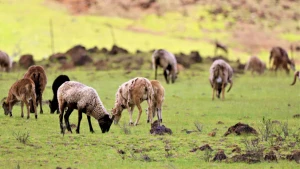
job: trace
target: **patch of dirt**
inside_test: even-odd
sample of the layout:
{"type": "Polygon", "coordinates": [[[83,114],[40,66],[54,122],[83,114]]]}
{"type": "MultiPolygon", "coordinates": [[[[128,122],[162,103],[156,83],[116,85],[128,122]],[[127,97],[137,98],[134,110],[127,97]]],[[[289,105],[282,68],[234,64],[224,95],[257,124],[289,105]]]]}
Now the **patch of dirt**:
{"type": "Polygon", "coordinates": [[[230,159],[234,162],[244,162],[252,164],[250,163],[256,163],[261,162],[262,156],[263,158],[263,152],[261,151],[257,151],[259,152],[246,152],[245,154],[235,155],[230,159]]]}
{"type": "Polygon", "coordinates": [[[223,135],[226,136],[232,133],[237,133],[235,134],[240,135],[244,133],[251,134],[258,134],[256,130],[248,125],[249,124],[245,124],[238,122],[240,123],[238,123],[233,126],[229,127],[227,132],[223,135]]]}
{"type": "Polygon", "coordinates": [[[266,161],[270,161],[268,162],[272,161],[276,161],[277,163],[277,158],[276,154],[272,149],[270,152],[265,155],[264,160],[266,161]]]}
{"type": "Polygon", "coordinates": [[[215,155],[213,159],[213,161],[221,161],[227,159],[227,157],[224,152],[224,150],[219,150],[215,155]]]}
{"type": "Polygon", "coordinates": [[[299,164],[300,162],[300,150],[295,150],[293,151],[292,152],[292,153],[286,156],[286,159],[291,161],[293,160],[297,161],[295,162],[299,164]]]}
{"type": "Polygon", "coordinates": [[[159,135],[170,134],[170,135],[172,134],[172,130],[171,129],[164,126],[165,125],[160,125],[159,121],[157,120],[152,123],[154,124],[151,124],[151,126],[150,133],[154,135],[159,135]]]}
{"type": "Polygon", "coordinates": [[[194,148],[191,150],[189,151],[192,152],[196,152],[197,150],[204,151],[206,150],[213,151],[213,150],[210,146],[209,144],[205,144],[199,147],[194,148]]]}
{"type": "Polygon", "coordinates": [[[300,114],[296,114],[292,116],[294,117],[292,118],[300,118],[300,114]]]}

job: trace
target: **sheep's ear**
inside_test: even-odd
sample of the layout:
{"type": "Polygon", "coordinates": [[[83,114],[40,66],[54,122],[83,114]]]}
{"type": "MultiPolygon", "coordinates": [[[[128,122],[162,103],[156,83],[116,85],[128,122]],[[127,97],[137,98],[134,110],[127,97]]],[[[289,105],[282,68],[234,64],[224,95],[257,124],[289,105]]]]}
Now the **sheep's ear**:
{"type": "Polygon", "coordinates": [[[7,98],[8,97],[4,97],[0,102],[2,104],[7,98]]]}
{"type": "Polygon", "coordinates": [[[112,114],[111,120],[113,121],[115,116],[113,115],[112,114]]]}

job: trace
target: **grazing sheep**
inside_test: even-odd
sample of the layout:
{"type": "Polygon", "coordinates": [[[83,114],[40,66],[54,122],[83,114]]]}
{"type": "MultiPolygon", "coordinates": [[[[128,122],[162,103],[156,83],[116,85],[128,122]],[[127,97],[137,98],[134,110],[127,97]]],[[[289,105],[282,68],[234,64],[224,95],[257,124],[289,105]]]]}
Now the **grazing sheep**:
{"type": "Polygon", "coordinates": [[[148,115],[148,119],[152,124],[152,117],[153,119],[152,110],[153,103],[152,101],[154,94],[153,89],[151,83],[148,79],[140,77],[139,77],[132,79],[122,84],[118,89],[116,93],[116,97],[115,104],[114,108],[112,109],[112,113],[115,117],[114,119],[114,123],[117,124],[120,120],[123,109],[127,108],[128,111],[130,115],[130,122],[131,126],[133,124],[132,119],[132,115],[135,105],[139,108],[139,112],[138,116],[134,125],[138,125],[140,117],[142,113],[142,109],[140,104],[145,100],[147,100],[148,106],[148,111],[147,109],[148,115]]]}
{"type": "Polygon", "coordinates": [[[91,124],[90,117],[91,116],[98,120],[99,125],[103,133],[108,132],[112,123],[114,116],[110,119],[109,115],[101,101],[95,89],[78,82],[72,81],[67,81],[58,88],[57,95],[59,106],[60,115],[59,116],[61,132],[64,133],[63,126],[63,114],[68,131],[72,132],[69,122],[69,117],[73,110],[76,109],[78,110],[78,123],[76,133],[80,133],[80,124],[82,117],[82,113],[86,113],[90,129],[90,132],[94,132],[91,124]],[[65,116],[64,113],[66,106],[67,109],[65,116]]]}
{"type": "Polygon", "coordinates": [[[177,78],[177,61],[174,55],[171,53],[163,49],[158,49],[157,51],[156,49],[152,55],[152,61],[153,69],[155,69],[155,81],[157,78],[157,70],[158,66],[161,66],[164,70],[164,76],[167,83],[169,83],[169,79],[171,76],[171,80],[173,84],[174,83],[176,78],[177,78]]]}
{"type": "Polygon", "coordinates": [[[264,73],[264,72],[266,68],[266,64],[259,59],[259,58],[255,56],[251,56],[245,66],[245,71],[247,70],[251,70],[251,74],[253,75],[255,70],[258,74],[260,74],[264,73]]]}
{"type": "MultiPolygon", "coordinates": [[[[29,67],[26,73],[25,73],[23,78],[29,78],[33,80],[35,84],[36,100],[36,108],[40,103],[40,114],[44,113],[43,112],[42,105],[42,95],[47,83],[47,77],[43,67],[39,66],[36,66],[34,65],[29,67]]],[[[31,109],[30,110],[33,114],[33,110],[31,109]]],[[[31,107],[33,107],[32,104],[32,100],[31,103],[31,107]]]]}
{"type": "Polygon", "coordinates": [[[219,99],[220,98],[220,94],[222,91],[222,100],[224,100],[224,94],[227,83],[230,83],[230,86],[227,92],[229,92],[231,88],[233,83],[232,78],[233,74],[233,70],[229,64],[223,60],[221,59],[219,59],[214,61],[210,68],[210,75],[209,79],[212,89],[213,89],[212,100],[214,100],[214,95],[216,90],[217,91],[216,95],[219,99]]]}
{"type": "Polygon", "coordinates": [[[300,81],[300,71],[296,71],[294,74],[294,80],[292,84],[290,85],[294,85],[296,82],[297,77],[298,77],[300,81]]]}
{"type": "Polygon", "coordinates": [[[0,50],[0,68],[5,68],[3,69],[7,72],[9,72],[12,67],[12,60],[8,55],[8,54],[0,50]]]}
{"type": "Polygon", "coordinates": [[[64,82],[69,81],[70,81],[69,77],[66,75],[59,75],[54,81],[52,85],[53,97],[53,99],[51,100],[49,100],[49,106],[51,115],[52,114],[56,111],[57,111],[57,115],[59,113],[58,108],[57,91],[58,89],[64,82]]]}
{"type": "Polygon", "coordinates": [[[224,46],[226,45],[219,43],[221,42],[215,41],[215,51],[214,55],[217,56],[217,50],[219,49],[223,50],[226,54],[228,57],[228,51],[227,46],[224,46]]]}
{"type": "MultiPolygon", "coordinates": [[[[162,111],[162,106],[164,99],[164,95],[165,91],[163,86],[161,85],[159,81],[155,80],[152,80],[150,81],[154,92],[153,103],[152,112],[153,112],[152,114],[154,118],[155,114],[157,114],[158,118],[158,119],[161,123],[162,121],[162,114],[161,109],[162,111]]],[[[148,117],[148,121],[150,120],[148,117]]]]}
{"type": "Polygon", "coordinates": [[[30,117],[29,108],[29,100],[32,100],[34,104],[33,105],[33,109],[35,114],[35,118],[37,119],[37,115],[35,103],[36,97],[35,90],[35,86],[34,82],[30,79],[29,78],[26,78],[19,80],[12,85],[8,93],[8,96],[3,103],[2,106],[4,110],[5,115],[11,114],[9,115],[12,116],[12,109],[15,104],[19,101],[21,101],[21,117],[24,117],[23,110],[24,102],[27,108],[27,119],[31,118],[30,117]]]}
{"type": "Polygon", "coordinates": [[[270,64],[272,59],[273,59],[273,62],[272,69],[275,69],[275,72],[277,72],[277,69],[281,67],[286,70],[286,73],[289,74],[289,70],[288,65],[290,65],[290,67],[294,72],[295,70],[295,65],[293,60],[289,59],[287,52],[282,48],[280,47],[273,47],[270,53],[269,62],[270,64]]]}

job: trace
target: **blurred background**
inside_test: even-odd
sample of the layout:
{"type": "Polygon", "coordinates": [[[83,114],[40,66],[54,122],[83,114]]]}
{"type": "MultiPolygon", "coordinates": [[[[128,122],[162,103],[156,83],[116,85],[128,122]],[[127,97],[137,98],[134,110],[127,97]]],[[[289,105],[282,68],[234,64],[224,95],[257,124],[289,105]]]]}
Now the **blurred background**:
{"type": "Polygon", "coordinates": [[[151,51],[158,48],[163,48],[175,53],[177,57],[184,56],[190,56],[192,51],[197,52],[203,58],[221,56],[231,60],[239,60],[244,63],[252,55],[258,56],[267,63],[271,48],[275,46],[282,46],[299,66],[300,60],[300,0],[294,0],[166,0],[28,0],[24,1],[16,0],[0,0],[0,19],[1,23],[0,34],[0,48],[18,61],[22,55],[29,54],[37,61],[48,59],[51,55],[60,53],[59,57],[55,55],[54,59],[61,57],[74,46],[79,45],[87,50],[87,54],[93,62],[99,61],[103,64],[108,60],[108,56],[93,56],[93,53],[105,53],[111,51],[114,45],[126,50],[134,58],[133,54],[147,52],[142,55],[151,59],[151,51]],[[216,51],[218,44],[226,48],[227,52],[221,49],[216,51]],[[293,45],[295,50],[292,56],[290,50],[293,45]],[[87,49],[94,49],[93,51],[87,49]]]}

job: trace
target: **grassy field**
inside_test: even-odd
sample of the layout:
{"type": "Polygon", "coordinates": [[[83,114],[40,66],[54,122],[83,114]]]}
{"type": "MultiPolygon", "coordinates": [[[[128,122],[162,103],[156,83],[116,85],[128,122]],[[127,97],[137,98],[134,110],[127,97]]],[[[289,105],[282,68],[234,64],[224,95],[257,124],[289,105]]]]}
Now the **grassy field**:
{"type": "MultiPolygon", "coordinates": [[[[60,134],[58,115],[49,113],[48,105],[43,105],[44,114],[39,114],[37,121],[32,114],[29,120],[20,118],[20,106],[16,105],[13,109],[13,117],[5,116],[1,107],[0,120],[1,125],[0,132],[0,159],[1,167],[10,168],[53,168],[57,167],[68,168],[148,168],[250,168],[295,168],[298,164],[284,160],[277,162],[263,162],[255,164],[216,162],[205,162],[204,157],[206,157],[202,151],[188,152],[192,149],[207,143],[213,148],[212,156],[220,149],[223,149],[228,157],[235,155],[231,151],[236,144],[245,152],[247,148],[243,142],[258,137],[260,140],[259,144],[265,148],[264,153],[269,152],[271,145],[281,146],[278,152],[282,158],[292,150],[300,148],[297,136],[299,136],[299,119],[293,118],[294,114],[300,114],[298,85],[290,87],[292,76],[287,76],[282,72],[276,76],[269,72],[262,76],[253,77],[249,74],[243,75],[235,75],[234,80],[234,85],[231,91],[225,95],[225,101],[218,100],[212,101],[211,96],[212,91],[208,82],[208,71],[197,72],[188,70],[180,73],[179,77],[174,85],[167,85],[161,74],[159,78],[166,90],[165,101],[163,107],[163,124],[172,129],[174,135],[154,136],[149,133],[150,125],[146,123],[146,117],[145,113],[146,103],[143,103],[143,113],[139,125],[135,127],[128,127],[129,115],[125,109],[119,125],[112,125],[109,133],[102,134],[96,120],[92,118],[95,134],[90,134],[85,114],[83,117],[80,134],[69,133],[64,136],[60,134]],[[239,122],[248,124],[257,130],[262,127],[262,118],[276,120],[282,123],[287,122],[289,135],[282,141],[261,141],[261,134],[254,136],[247,135],[239,136],[232,134],[226,137],[223,136],[229,127],[239,122]],[[188,134],[183,129],[196,130],[195,122],[200,123],[203,127],[202,131],[188,134]],[[18,141],[17,134],[25,134],[29,132],[29,138],[25,144],[18,141]],[[207,136],[212,131],[216,131],[216,137],[207,136]],[[124,126],[130,130],[130,134],[124,134],[124,126]],[[118,150],[126,151],[124,155],[119,154],[118,150]],[[170,148],[169,152],[164,151],[166,146],[170,148]],[[295,143],[295,147],[290,147],[290,143],[295,143]],[[216,124],[220,120],[225,124],[216,124]],[[146,157],[150,158],[149,162],[146,157]]],[[[132,71],[129,75],[122,71],[97,71],[85,68],[78,68],[74,70],[64,72],[73,80],[79,81],[96,89],[106,108],[110,111],[114,104],[115,92],[120,84],[134,77],[139,76],[153,78],[152,70],[132,71]]],[[[5,73],[0,73],[0,98],[4,97],[12,83],[23,76],[24,71],[17,71],[9,74],[5,73]]],[[[52,98],[51,86],[54,79],[63,72],[54,69],[47,69],[48,83],[44,95],[44,101],[52,98]]],[[[77,124],[77,110],[70,117],[71,124],[77,124]]],[[[196,65],[207,71],[208,65],[196,65]]],[[[137,113],[135,109],[134,116],[135,120],[137,113]]],[[[283,132],[279,133],[283,138],[283,132]]],[[[280,130],[279,125],[276,129],[280,130]]]]}
{"type": "MultiPolygon", "coordinates": [[[[111,30],[108,25],[112,25],[116,39],[114,43],[127,49],[131,52],[135,52],[137,49],[147,51],[157,48],[164,48],[174,52],[189,52],[192,50],[198,50],[202,56],[212,56],[214,53],[214,47],[213,42],[217,39],[229,46],[229,59],[239,59],[245,63],[249,55],[258,55],[265,60],[268,58],[267,49],[256,52],[249,52],[249,50],[240,50],[248,48],[233,38],[232,30],[226,26],[230,22],[235,24],[236,20],[230,17],[226,19],[221,15],[214,16],[208,13],[209,6],[199,6],[188,8],[189,16],[185,17],[179,12],[168,12],[160,17],[153,14],[142,17],[138,19],[127,19],[118,17],[114,17],[87,15],[70,15],[67,10],[60,5],[43,0],[30,0],[26,1],[10,0],[0,0],[0,19],[2,23],[0,34],[0,48],[12,56],[18,47],[22,50],[14,59],[18,61],[20,54],[31,53],[37,61],[49,56],[52,52],[51,48],[50,19],[53,23],[54,43],[55,52],[64,52],[76,44],[81,44],[89,48],[94,46],[110,48],[114,42],[111,34],[111,30]],[[199,18],[203,18],[200,22],[199,18]]],[[[293,32],[286,32],[282,31],[278,38],[294,41],[300,40],[298,35],[293,32]]],[[[249,18],[248,14],[244,18],[249,18]]]]}

